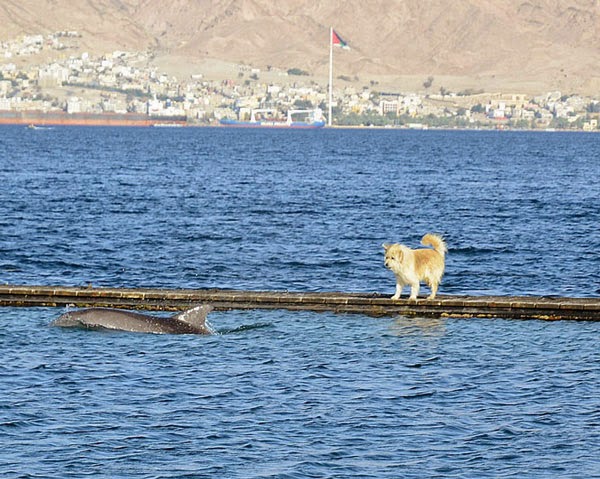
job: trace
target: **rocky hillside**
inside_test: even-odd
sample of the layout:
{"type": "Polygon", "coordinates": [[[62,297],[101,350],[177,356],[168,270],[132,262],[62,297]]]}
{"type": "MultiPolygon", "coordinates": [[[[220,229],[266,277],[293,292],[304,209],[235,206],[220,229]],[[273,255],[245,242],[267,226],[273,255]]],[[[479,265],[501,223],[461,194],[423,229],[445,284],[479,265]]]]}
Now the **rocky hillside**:
{"type": "Polygon", "coordinates": [[[328,37],[330,24],[350,44],[351,50],[336,54],[337,71],[352,77],[369,78],[412,78],[421,83],[428,75],[460,81],[467,87],[485,86],[494,83],[517,86],[532,83],[548,88],[590,91],[600,89],[600,0],[371,0],[335,0],[319,1],[297,0],[148,0],[99,0],[89,1],[54,0],[50,2],[35,0],[3,0],[0,4],[0,41],[27,33],[46,33],[62,30],[74,30],[82,32],[81,47],[96,52],[118,49],[154,50],[159,58],[175,58],[182,63],[213,60],[250,64],[262,68],[270,65],[286,69],[299,68],[317,75],[326,75],[328,62],[328,37]]]}

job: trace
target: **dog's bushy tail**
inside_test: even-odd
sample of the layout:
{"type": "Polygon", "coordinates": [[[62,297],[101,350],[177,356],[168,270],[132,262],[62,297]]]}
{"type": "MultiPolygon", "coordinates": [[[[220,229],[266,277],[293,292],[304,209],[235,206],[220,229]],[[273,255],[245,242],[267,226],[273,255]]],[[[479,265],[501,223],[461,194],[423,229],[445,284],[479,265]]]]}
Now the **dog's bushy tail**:
{"type": "Polygon", "coordinates": [[[432,246],[436,252],[438,252],[444,258],[447,251],[447,246],[445,242],[442,237],[436,234],[428,233],[423,236],[421,243],[424,245],[432,246]]]}

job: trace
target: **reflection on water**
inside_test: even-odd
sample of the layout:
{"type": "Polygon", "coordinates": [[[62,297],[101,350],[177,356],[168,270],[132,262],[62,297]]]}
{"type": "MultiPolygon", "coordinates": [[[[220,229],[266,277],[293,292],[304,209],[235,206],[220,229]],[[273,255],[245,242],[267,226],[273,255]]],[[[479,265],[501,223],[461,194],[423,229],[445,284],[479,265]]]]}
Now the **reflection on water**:
{"type": "Polygon", "coordinates": [[[446,319],[442,318],[426,317],[421,317],[415,316],[413,317],[399,316],[390,323],[389,331],[393,336],[418,336],[426,338],[438,338],[444,336],[446,333],[446,319]]]}

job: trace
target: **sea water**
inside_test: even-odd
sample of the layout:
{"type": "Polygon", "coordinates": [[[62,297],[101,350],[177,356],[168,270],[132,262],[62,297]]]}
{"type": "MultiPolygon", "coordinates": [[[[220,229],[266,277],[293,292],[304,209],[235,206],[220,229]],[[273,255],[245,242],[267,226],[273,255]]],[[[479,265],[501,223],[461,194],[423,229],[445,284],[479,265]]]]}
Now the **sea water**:
{"type": "MultiPolygon", "coordinates": [[[[589,322],[550,322],[489,319],[372,318],[359,315],[277,311],[236,311],[211,313],[214,336],[173,336],[93,332],[47,327],[64,310],[49,308],[1,308],[0,313],[0,438],[0,477],[272,477],[417,477],[600,477],[600,380],[599,325],[589,322]]],[[[394,276],[383,266],[382,242],[401,242],[415,248],[426,232],[442,233],[448,244],[447,269],[439,294],[581,296],[600,296],[600,136],[586,133],[339,130],[306,131],[203,129],[68,128],[30,129],[0,127],[0,282],[22,284],[310,291],[394,292],[394,276]]]]}

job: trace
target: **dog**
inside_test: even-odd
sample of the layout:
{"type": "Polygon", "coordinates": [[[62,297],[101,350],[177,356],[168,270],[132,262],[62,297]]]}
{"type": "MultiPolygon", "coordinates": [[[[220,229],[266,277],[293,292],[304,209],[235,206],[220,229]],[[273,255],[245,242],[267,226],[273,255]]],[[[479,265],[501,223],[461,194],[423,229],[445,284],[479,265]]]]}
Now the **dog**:
{"type": "Polygon", "coordinates": [[[412,249],[407,246],[399,244],[382,244],[385,251],[385,266],[396,275],[396,292],[391,299],[399,300],[404,286],[410,285],[411,289],[409,300],[416,300],[418,295],[421,281],[427,283],[431,290],[431,294],[426,299],[434,299],[443,275],[445,267],[445,257],[447,250],[447,245],[441,236],[430,233],[423,236],[420,244],[432,246],[434,249],[412,249]]]}

